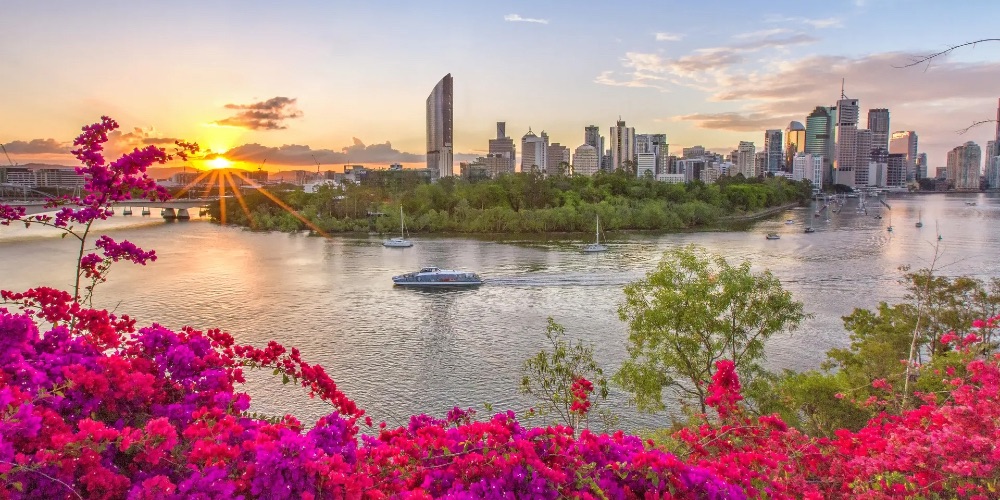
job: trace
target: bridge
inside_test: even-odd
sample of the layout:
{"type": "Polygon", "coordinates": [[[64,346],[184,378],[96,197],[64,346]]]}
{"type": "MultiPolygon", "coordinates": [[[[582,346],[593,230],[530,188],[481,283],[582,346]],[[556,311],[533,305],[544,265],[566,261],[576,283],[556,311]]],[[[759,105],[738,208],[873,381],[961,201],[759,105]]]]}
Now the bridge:
{"type": "MultiPolygon", "coordinates": [[[[115,204],[113,208],[119,213],[131,208],[148,209],[159,208],[164,210],[163,216],[168,219],[185,218],[188,209],[206,207],[220,200],[218,196],[206,198],[181,198],[164,201],[152,201],[144,199],[132,200],[115,204]]],[[[30,215],[47,212],[52,212],[57,209],[45,208],[45,201],[5,200],[0,198],[0,203],[16,207],[24,207],[26,215],[30,215]]]]}

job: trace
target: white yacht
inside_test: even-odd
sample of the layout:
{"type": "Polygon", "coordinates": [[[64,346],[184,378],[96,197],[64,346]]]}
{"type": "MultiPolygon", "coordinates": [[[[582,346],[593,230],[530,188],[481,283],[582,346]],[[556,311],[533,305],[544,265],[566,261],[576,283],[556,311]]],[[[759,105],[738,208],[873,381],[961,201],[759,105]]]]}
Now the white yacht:
{"type": "Polygon", "coordinates": [[[389,239],[383,242],[383,247],[398,248],[403,248],[412,247],[413,243],[405,238],[405,228],[402,205],[400,208],[401,236],[389,239]]]}
{"type": "Polygon", "coordinates": [[[582,251],[586,253],[594,253],[603,252],[608,250],[607,246],[600,243],[600,234],[599,217],[597,217],[596,222],[596,229],[595,242],[591,244],[585,246],[582,251]]]}

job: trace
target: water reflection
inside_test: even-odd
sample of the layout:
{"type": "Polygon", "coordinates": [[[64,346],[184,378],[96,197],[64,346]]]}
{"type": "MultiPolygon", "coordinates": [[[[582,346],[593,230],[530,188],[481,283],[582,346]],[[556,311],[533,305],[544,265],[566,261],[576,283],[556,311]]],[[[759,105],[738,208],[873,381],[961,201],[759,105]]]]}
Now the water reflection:
{"type": "MultiPolygon", "coordinates": [[[[487,401],[499,408],[526,408],[532,403],[517,393],[522,361],[546,346],[544,332],[548,316],[565,326],[568,338],[594,344],[597,361],[610,373],[625,359],[626,326],[616,316],[623,286],[654,268],[665,250],[693,243],[735,261],[749,260],[755,270],[770,269],[813,316],[798,332],[773,339],[766,348],[771,369],[818,367],[826,350],[849,343],[840,318],[857,306],[874,307],[878,300],[899,301],[905,292],[898,282],[900,265],[927,266],[937,245],[943,274],[1000,277],[1000,197],[981,194],[889,197],[895,232],[887,233],[888,220],[855,211],[853,199],[829,219],[815,217],[816,206],[796,208],[750,225],[746,232],[668,233],[610,233],[608,252],[589,256],[578,251],[593,235],[459,237],[415,235],[412,249],[384,249],[378,236],[319,238],[299,234],[259,233],[197,221],[168,224],[157,218],[115,217],[96,228],[158,252],[159,260],[146,266],[119,265],[97,292],[98,305],[135,316],[141,325],[155,321],[168,326],[221,327],[243,342],[261,345],[272,339],[301,349],[305,360],[325,366],[340,388],[376,417],[406,423],[402,416],[423,412],[441,415],[453,406],[481,408],[487,401]],[[430,266],[478,272],[486,283],[476,289],[428,290],[393,287],[391,276],[430,266]],[[769,232],[781,234],[781,240],[766,241],[769,232]],[[925,227],[914,227],[919,217],[925,227]],[[803,233],[811,225],[817,232],[803,233]]],[[[18,290],[40,285],[65,288],[72,282],[74,249],[56,233],[0,226],[0,288],[18,290]]],[[[254,409],[277,415],[290,408],[307,423],[329,410],[267,374],[253,373],[254,409]]],[[[628,408],[625,395],[615,392],[612,405],[626,414],[622,424],[630,428],[667,423],[667,417],[637,415],[628,408]]]]}

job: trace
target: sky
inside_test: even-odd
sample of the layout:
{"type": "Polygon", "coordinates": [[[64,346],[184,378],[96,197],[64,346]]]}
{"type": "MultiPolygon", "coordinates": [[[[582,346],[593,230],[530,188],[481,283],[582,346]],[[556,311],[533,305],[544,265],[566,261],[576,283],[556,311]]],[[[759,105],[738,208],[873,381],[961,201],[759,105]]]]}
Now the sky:
{"type": "Polygon", "coordinates": [[[123,126],[108,146],[109,155],[147,144],[167,146],[177,139],[199,142],[209,160],[221,156],[244,168],[340,170],[344,164],[422,166],[426,150],[425,101],[435,84],[448,72],[454,76],[454,131],[456,162],[484,154],[500,120],[517,143],[529,128],[573,149],[582,143],[585,125],[598,125],[606,136],[619,117],[639,133],[666,133],[672,155],[695,144],[726,154],[744,139],[762,147],[765,128],[785,128],[791,120],[802,121],[818,105],[835,105],[844,80],[846,96],[860,100],[863,122],[868,108],[890,108],[891,130],[915,130],[931,167],[944,166],[947,151],[971,139],[984,147],[997,130],[992,122],[958,133],[976,121],[996,119],[1000,85],[1000,40],[961,48],[924,64],[902,68],[916,57],[979,39],[1000,38],[1000,3],[995,0],[930,1],[914,0],[740,0],[593,2],[576,1],[492,2],[193,1],[151,2],[116,1],[13,0],[5,2],[0,33],[0,138],[14,163],[75,164],[69,147],[82,126],[109,115],[123,126]]]}

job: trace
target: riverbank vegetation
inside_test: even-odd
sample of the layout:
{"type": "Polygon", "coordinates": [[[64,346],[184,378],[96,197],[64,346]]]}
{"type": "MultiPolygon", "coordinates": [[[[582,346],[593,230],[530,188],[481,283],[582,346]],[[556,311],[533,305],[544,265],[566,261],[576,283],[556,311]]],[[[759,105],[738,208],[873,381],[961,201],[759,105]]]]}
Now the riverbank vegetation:
{"type": "Polygon", "coordinates": [[[166,161],[164,151],[151,145],[109,164],[100,151],[117,124],[108,118],[86,128],[75,143],[90,195],[52,200],[61,209],[54,215],[26,215],[23,208],[0,205],[0,224],[45,225],[61,231],[79,246],[73,292],[41,286],[24,291],[0,291],[0,499],[183,499],[272,498],[276,499],[497,498],[663,499],[996,498],[1000,483],[1000,358],[995,333],[1000,324],[1000,280],[937,276],[932,269],[903,273],[910,292],[903,302],[856,310],[843,319],[852,339],[849,348],[831,350],[821,372],[766,374],[762,366],[764,339],[796,328],[803,318],[802,308],[770,273],[753,273],[747,264],[733,265],[694,246],[676,250],[642,280],[629,286],[618,313],[629,325],[628,360],[610,379],[648,411],[682,403],[672,390],[687,398],[685,422],[667,421],[649,440],[620,431],[590,432],[590,413],[604,409],[610,387],[590,348],[551,321],[545,333],[550,348],[525,361],[521,390],[540,399],[539,411],[503,411],[480,416],[472,409],[455,408],[445,416],[414,415],[400,428],[371,419],[307,354],[271,341],[265,346],[242,345],[222,330],[171,329],[91,307],[89,299],[116,262],[152,263],[157,254],[105,235],[92,242],[91,222],[111,216],[110,206],[136,196],[163,197],[145,173],[147,166],[166,161]],[[291,416],[253,413],[244,375],[254,369],[275,375],[275,383],[325,402],[331,411],[312,423],[291,416]],[[771,384],[771,391],[744,390],[743,385],[771,384]],[[520,422],[535,417],[548,420],[534,428],[520,422]]]}
{"type": "MultiPolygon", "coordinates": [[[[600,217],[602,229],[611,230],[678,230],[710,226],[727,216],[753,213],[765,209],[808,200],[812,192],[808,183],[776,178],[761,179],[725,178],[716,183],[669,184],[647,179],[639,179],[623,172],[586,176],[543,176],[538,173],[502,175],[498,178],[473,182],[454,177],[444,178],[433,184],[346,184],[342,187],[322,187],[315,194],[291,189],[264,194],[253,190],[243,194],[243,203],[228,202],[225,207],[225,221],[257,230],[293,231],[314,228],[326,233],[375,231],[389,233],[399,231],[401,207],[407,230],[416,233],[511,233],[588,232],[594,230],[596,217],[600,217]],[[297,211],[301,218],[289,212],[283,205],[297,211]],[[370,217],[373,212],[383,216],[370,217]]],[[[211,211],[214,220],[224,220],[217,204],[211,211]]]]}

